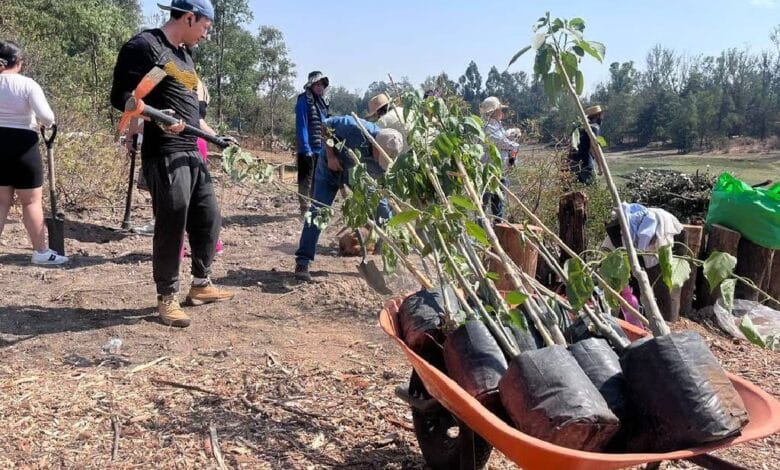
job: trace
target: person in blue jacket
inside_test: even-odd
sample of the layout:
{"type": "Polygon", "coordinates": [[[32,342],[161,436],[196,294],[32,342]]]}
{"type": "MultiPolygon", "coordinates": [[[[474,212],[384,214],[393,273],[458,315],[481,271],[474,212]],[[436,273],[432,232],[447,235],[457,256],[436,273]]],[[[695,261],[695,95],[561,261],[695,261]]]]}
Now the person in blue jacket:
{"type": "MultiPolygon", "coordinates": [[[[306,216],[296,256],[295,279],[307,282],[311,281],[309,266],[314,259],[318,240],[321,230],[314,222],[317,215],[318,207],[331,206],[339,189],[344,185],[349,185],[349,170],[357,164],[348,153],[348,149],[358,150],[361,162],[366,166],[367,172],[374,178],[380,177],[387,166],[380,163],[380,150],[372,145],[364,136],[355,119],[351,116],[337,116],[326,119],[323,123],[329,130],[335,141],[345,143],[341,149],[325,145],[325,158],[319,158],[314,172],[313,201],[306,216]]],[[[392,159],[399,154],[403,146],[403,137],[397,130],[389,128],[381,129],[373,123],[361,119],[360,122],[385,153],[392,159]]],[[[377,223],[381,224],[389,220],[391,214],[387,201],[382,199],[376,213],[377,223]]]]}
{"type": "Polygon", "coordinates": [[[295,110],[296,114],[296,124],[298,187],[300,210],[302,214],[308,209],[309,201],[305,196],[312,196],[312,189],[313,175],[318,158],[324,154],[324,145],[322,131],[322,123],[329,116],[328,104],[324,95],[325,91],[329,85],[329,78],[319,71],[313,71],[308,75],[308,79],[303,92],[298,97],[295,110]]]}

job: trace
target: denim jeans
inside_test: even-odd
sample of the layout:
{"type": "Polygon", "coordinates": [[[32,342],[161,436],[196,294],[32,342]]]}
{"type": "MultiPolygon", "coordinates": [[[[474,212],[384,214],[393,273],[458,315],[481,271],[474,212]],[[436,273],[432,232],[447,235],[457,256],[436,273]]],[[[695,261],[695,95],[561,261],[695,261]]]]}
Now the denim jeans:
{"type": "MultiPolygon", "coordinates": [[[[502,219],[505,218],[504,194],[499,193],[484,192],[482,197],[483,209],[488,216],[492,215],[502,219]]],[[[508,182],[506,178],[502,178],[501,183],[506,186],[508,182]]],[[[497,221],[493,222],[497,224],[497,221]]]]}
{"type": "MultiPolygon", "coordinates": [[[[313,197],[314,201],[309,209],[313,221],[317,215],[318,207],[331,206],[342,184],[346,184],[346,175],[341,172],[334,172],[327,168],[326,158],[320,158],[314,172],[313,197]]],[[[314,260],[317,244],[321,231],[314,223],[305,222],[301,235],[298,249],[295,253],[297,265],[307,266],[314,260]]],[[[387,200],[382,199],[377,209],[375,219],[379,225],[385,224],[392,214],[387,200]]]]}

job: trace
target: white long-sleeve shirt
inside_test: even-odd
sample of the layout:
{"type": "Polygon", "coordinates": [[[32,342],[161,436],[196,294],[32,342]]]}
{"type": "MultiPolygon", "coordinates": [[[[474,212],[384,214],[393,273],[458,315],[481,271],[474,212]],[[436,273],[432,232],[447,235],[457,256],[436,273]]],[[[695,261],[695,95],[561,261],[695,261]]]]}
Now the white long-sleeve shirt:
{"type": "Polygon", "coordinates": [[[55,120],[55,116],[45,97],[42,88],[32,79],[17,73],[5,73],[0,75],[0,127],[37,130],[39,126],[51,127],[55,120]]]}
{"type": "MultiPolygon", "coordinates": [[[[494,144],[497,148],[501,157],[504,167],[507,167],[510,153],[519,149],[519,144],[511,139],[510,139],[500,121],[490,118],[486,122],[484,128],[487,139],[494,144]]],[[[489,155],[487,147],[482,161],[489,161],[489,155]]]]}

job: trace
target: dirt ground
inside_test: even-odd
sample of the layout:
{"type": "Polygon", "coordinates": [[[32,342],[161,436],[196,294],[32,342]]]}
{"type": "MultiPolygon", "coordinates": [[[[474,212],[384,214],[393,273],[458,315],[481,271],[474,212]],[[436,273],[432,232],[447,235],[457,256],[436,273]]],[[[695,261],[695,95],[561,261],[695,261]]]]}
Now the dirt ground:
{"type": "MultiPolygon", "coordinates": [[[[410,369],[400,352],[379,328],[376,315],[384,300],[368,288],[355,269],[357,259],[338,257],[336,237],[340,224],[334,223],[323,234],[314,273],[316,284],[298,284],[291,274],[301,225],[289,172],[287,189],[273,186],[253,191],[237,188],[221,189],[225,252],[216,259],[213,281],[238,293],[234,301],[188,308],[194,319],[189,329],[172,329],[157,322],[151,270],[151,238],[117,232],[122,213],[105,209],[68,215],[66,248],[73,261],[64,268],[41,268],[29,264],[29,249],[18,211],[13,213],[0,242],[0,394],[0,468],[209,468],[296,469],[324,468],[425,469],[414,435],[409,408],[392,393],[395,387],[408,379],[410,369]],[[121,348],[112,354],[106,344],[112,338],[121,339],[121,348]]],[[[780,397],[780,356],[713,334],[698,325],[686,323],[705,334],[727,369],[763,385],[764,389],[780,397]]],[[[780,435],[718,454],[751,468],[780,468],[780,435]]],[[[151,213],[144,195],[138,195],[134,223],[147,223],[151,213]]],[[[515,468],[495,451],[489,468],[515,468]]],[[[408,292],[414,285],[401,278],[392,284],[397,293],[408,292]]],[[[189,285],[189,259],[184,259],[182,285],[189,285]]],[[[664,468],[694,468],[685,462],[665,464],[664,468]]],[[[288,156],[272,156],[281,163],[288,156]]]]}

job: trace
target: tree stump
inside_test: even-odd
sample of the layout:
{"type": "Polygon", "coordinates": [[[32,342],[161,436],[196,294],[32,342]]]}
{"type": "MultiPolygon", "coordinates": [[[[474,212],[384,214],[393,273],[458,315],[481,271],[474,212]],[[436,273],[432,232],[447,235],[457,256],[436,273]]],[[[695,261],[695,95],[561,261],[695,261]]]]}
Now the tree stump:
{"type": "MultiPolygon", "coordinates": [[[[743,237],[739,243],[737,256],[738,262],[735,271],[737,275],[750,279],[759,288],[766,287],[769,281],[772,269],[774,250],[757,245],[743,237]]],[[[735,291],[735,297],[737,298],[755,301],[759,300],[759,293],[754,289],[738,281],[735,291]]]]}
{"type": "MultiPolygon", "coordinates": [[[[692,313],[694,309],[693,304],[694,295],[697,282],[699,268],[692,266],[690,277],[681,288],[680,297],[680,314],[685,315],[692,313]]],[[[690,250],[690,254],[696,258],[700,258],[703,239],[703,226],[699,225],[683,225],[683,229],[685,234],[685,243],[690,250]]]]}
{"type": "MultiPolygon", "coordinates": [[[[518,224],[511,225],[507,224],[498,224],[493,227],[501,245],[508,255],[522,271],[532,276],[536,276],[538,258],[538,254],[533,246],[529,243],[525,243],[521,240],[520,235],[517,230],[523,230],[524,225],[518,224]]],[[[514,290],[511,280],[501,265],[497,261],[490,259],[488,270],[495,272],[499,275],[499,280],[495,282],[498,290],[514,290]]],[[[528,225],[527,228],[537,233],[541,233],[541,229],[535,226],[528,225]]]]}
{"type": "MultiPolygon", "coordinates": [[[[728,253],[738,258],[738,249],[741,236],[739,232],[732,230],[720,225],[712,224],[707,241],[704,259],[706,259],[712,252],[716,251],[728,253]]],[[[720,296],[720,292],[717,288],[711,292],[708,283],[703,275],[698,278],[697,300],[696,307],[701,308],[714,305],[720,296]]]]}
{"type": "MultiPolygon", "coordinates": [[[[579,254],[587,249],[587,240],[585,227],[587,220],[588,198],[586,194],[582,192],[570,192],[560,197],[559,204],[559,210],[558,214],[559,226],[559,236],[564,243],[571,248],[574,252],[579,254]]],[[[563,251],[560,258],[561,265],[570,257],[563,251]]]]}
{"type": "Polygon", "coordinates": [[[775,250],[774,255],[771,273],[768,286],[766,290],[774,299],[778,299],[778,302],[770,301],[768,305],[776,310],[780,310],[780,250],[775,250]]]}

